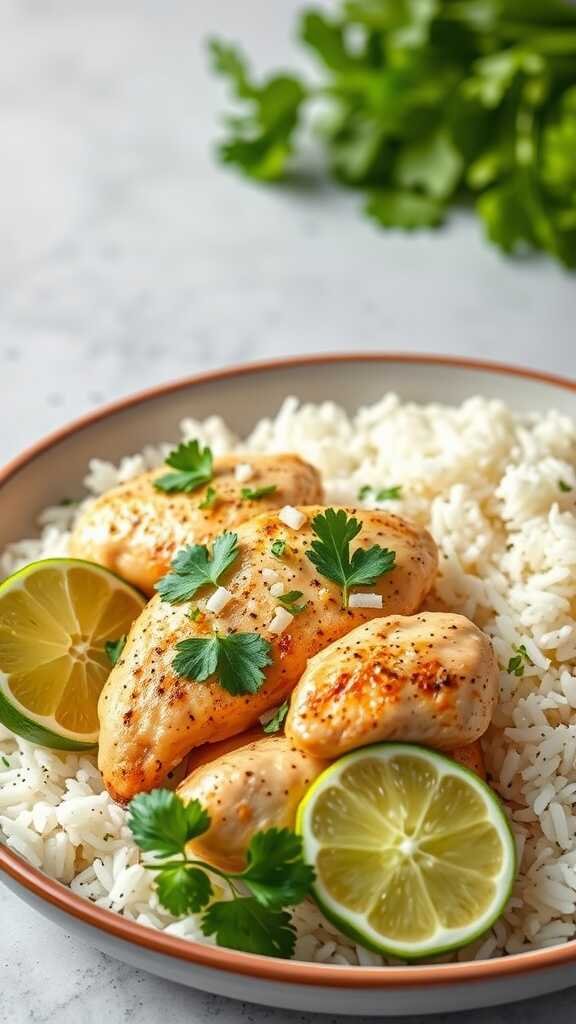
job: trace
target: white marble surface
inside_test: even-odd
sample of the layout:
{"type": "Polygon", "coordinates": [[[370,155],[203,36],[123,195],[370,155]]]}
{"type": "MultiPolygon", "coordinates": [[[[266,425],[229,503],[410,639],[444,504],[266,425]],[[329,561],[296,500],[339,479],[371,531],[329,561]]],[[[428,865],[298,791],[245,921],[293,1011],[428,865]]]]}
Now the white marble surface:
{"type": "MultiPolygon", "coordinates": [[[[576,374],[576,280],[544,260],[510,264],[482,242],[477,224],[461,216],[441,235],[381,235],[357,214],[357,200],[314,182],[286,191],[253,187],[216,166],[209,150],[224,92],[207,72],[201,44],[211,31],[243,39],[262,67],[293,58],[288,36],[295,0],[40,0],[0,0],[0,385],[2,401],[1,461],[59,424],[115,396],[203,368],[262,357],[323,350],[402,349],[483,355],[576,374]]],[[[0,1023],[137,1021],[141,1024],[220,1021],[304,1021],[303,1015],[262,1010],[189,991],[132,970],[72,941],[0,888],[0,1023]]],[[[529,1004],[459,1017],[469,1023],[573,1020],[574,991],[529,1004]]]]}

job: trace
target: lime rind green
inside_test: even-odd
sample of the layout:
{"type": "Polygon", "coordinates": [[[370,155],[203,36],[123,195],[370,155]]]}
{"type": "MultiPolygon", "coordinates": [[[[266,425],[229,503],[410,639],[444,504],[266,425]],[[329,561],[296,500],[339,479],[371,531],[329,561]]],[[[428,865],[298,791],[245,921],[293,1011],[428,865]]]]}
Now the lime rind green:
{"type": "MultiPolygon", "coordinates": [[[[361,945],[378,953],[408,961],[434,958],[469,944],[481,937],[501,915],[511,894],[517,870],[516,843],[499,800],[489,787],[473,772],[440,753],[414,744],[382,743],[354,751],[344,756],[324,771],[314,782],[300,805],[297,815],[296,830],[303,838],[305,859],[316,868],[316,879],[313,889],[315,899],[326,916],[345,934],[361,945]],[[495,894],[482,914],[468,926],[457,928],[438,926],[432,936],[423,941],[399,941],[382,934],[367,920],[366,914],[346,907],[329,892],[318,869],[320,855],[325,848],[313,834],[312,816],[320,795],[331,789],[337,788],[348,766],[375,758],[390,763],[396,756],[420,759],[437,771],[439,781],[450,777],[464,781],[471,787],[470,796],[475,799],[480,798],[485,809],[485,821],[493,826],[501,844],[502,857],[500,870],[494,880],[495,894]]],[[[375,848],[373,830],[371,825],[368,844],[363,849],[363,855],[373,859],[375,848]]],[[[460,831],[451,827],[441,833],[444,844],[460,831]]],[[[343,846],[333,841],[338,850],[351,850],[351,843],[345,842],[343,846]]],[[[365,873],[358,880],[359,890],[366,887],[366,877],[365,873]]],[[[390,831],[386,824],[383,837],[383,851],[390,831]]],[[[367,901],[359,898],[356,905],[366,905],[367,901]]],[[[467,873],[461,864],[456,873],[467,873]]],[[[385,885],[386,870],[384,865],[382,884],[385,885]]],[[[422,841],[425,846],[431,842],[428,837],[422,841]]],[[[473,872],[480,882],[480,873],[473,872]]]]}

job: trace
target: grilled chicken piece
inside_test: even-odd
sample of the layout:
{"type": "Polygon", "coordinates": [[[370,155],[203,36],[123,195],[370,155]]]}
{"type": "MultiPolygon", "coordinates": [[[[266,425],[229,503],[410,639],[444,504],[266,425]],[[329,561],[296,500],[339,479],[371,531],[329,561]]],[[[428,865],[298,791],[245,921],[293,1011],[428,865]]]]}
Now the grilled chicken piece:
{"type": "Polygon", "coordinates": [[[476,774],[486,782],[487,777],[481,742],[477,740],[472,743],[462,747],[457,748],[451,751],[447,752],[455,761],[476,774]]]}
{"type": "Polygon", "coordinates": [[[209,814],[211,821],[210,830],[189,843],[188,850],[192,854],[229,871],[242,870],[245,865],[245,855],[253,833],[273,827],[293,827],[298,805],[311,784],[330,763],[297,750],[285,736],[278,734],[259,738],[236,748],[197,768],[179,786],[177,793],[186,803],[197,798],[209,814]]]}
{"type": "MultiPolygon", "coordinates": [[[[288,738],[280,734],[267,736],[260,730],[253,731],[215,744],[208,744],[193,753],[191,774],[179,785],[178,794],[186,803],[198,798],[209,814],[211,823],[208,831],[189,844],[189,853],[226,870],[242,870],[245,865],[246,851],[254,834],[262,829],[294,827],[297,808],[309,787],[331,762],[311,756],[296,748],[288,738]]],[[[474,744],[448,752],[455,760],[486,778],[480,745],[477,740],[474,744]]]]}
{"type": "MultiPolygon", "coordinates": [[[[396,551],[395,567],[368,590],[382,594],[384,610],[364,608],[342,609],[340,587],[319,574],[306,555],[314,535],[309,521],[323,509],[315,506],[303,510],[308,519],[298,531],[286,528],[275,511],[266,513],[238,526],[239,557],[221,580],[233,596],[222,612],[192,621],[189,616],[190,604],[172,605],[162,602],[159,594],[151,600],[132,627],[125,649],[102,692],[99,704],[100,723],[99,762],[107,788],[115,798],[125,802],[138,792],[156,787],[189,750],[206,742],[214,742],[242,732],[254,725],[263,713],[281,703],[302,675],[308,658],[355,627],[377,615],[415,612],[431,585],[438,565],[435,543],[426,532],[381,511],[360,510],[354,513],[364,526],[351,547],[379,545],[396,551]],[[232,696],[214,679],[198,684],[176,675],[172,666],[178,641],[212,634],[213,629],[221,633],[258,632],[271,643],[273,663],[267,670],[265,684],[257,694],[232,696]],[[264,568],[275,569],[286,591],[301,590],[308,605],[279,636],[269,629],[279,605],[262,574],[264,568]],[[273,557],[270,548],[275,539],[287,539],[290,549],[281,561],[273,557]]],[[[193,602],[203,607],[206,597],[193,602]]]]}
{"type": "Polygon", "coordinates": [[[205,544],[221,533],[269,509],[280,508],[285,505],[312,504],[322,500],[322,485],[316,469],[294,454],[251,454],[229,455],[214,460],[214,480],[190,493],[166,493],[155,488],[153,481],[171,471],[165,466],[141,475],[111,490],[96,500],[77,522],[70,541],[70,555],[96,562],[114,571],[149,595],[154,594],[154,583],[166,573],[176,552],[187,544],[205,544]],[[241,497],[242,487],[257,488],[275,484],[276,491],[259,499],[247,500],[241,497]],[[239,481],[235,475],[236,466],[243,463],[252,466],[254,472],[248,483],[239,481]],[[209,485],[217,491],[217,500],[212,508],[200,508],[209,485]]]}
{"type": "Polygon", "coordinates": [[[371,743],[386,740],[411,741],[446,751],[471,743],[484,733],[490,722],[497,695],[498,669],[490,641],[474,624],[460,614],[427,612],[409,617],[394,615],[365,624],[323,650],[311,660],[294,692],[285,732],[299,748],[318,757],[335,758],[349,750],[371,743]]]}

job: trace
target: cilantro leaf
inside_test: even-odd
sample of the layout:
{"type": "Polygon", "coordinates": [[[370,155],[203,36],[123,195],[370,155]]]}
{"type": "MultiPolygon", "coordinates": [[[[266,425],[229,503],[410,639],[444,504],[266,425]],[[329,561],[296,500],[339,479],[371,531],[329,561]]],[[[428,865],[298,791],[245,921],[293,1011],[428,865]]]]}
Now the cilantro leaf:
{"type": "Polygon", "coordinates": [[[107,641],[105,644],[105,652],[113,667],[117,663],[124,649],[127,639],[126,635],[123,635],[114,641],[107,641]]]}
{"type": "Polygon", "coordinates": [[[136,797],[130,802],[128,822],[137,845],[145,852],[151,852],[165,861],[143,864],[156,875],[154,879],[159,902],[176,917],[202,911],[214,896],[210,875],[215,873],[229,885],[232,898],[230,902],[213,902],[203,915],[201,925],[204,935],[215,934],[217,943],[232,948],[269,955],[289,956],[293,952],[295,937],[290,915],[280,908],[302,901],[308,893],[314,878],[314,870],[303,862],[301,838],[288,829],[272,829],[254,834],[249,845],[245,870],[240,873],[230,873],[188,855],[185,844],[210,828],[209,816],[197,799],[186,805],[177,794],[162,788],[136,797]],[[249,897],[239,896],[239,881],[252,893],[249,897]]]}
{"type": "Polygon", "coordinates": [[[204,908],[210,900],[213,891],[209,877],[204,870],[187,866],[183,864],[165,868],[160,871],[156,880],[156,888],[160,903],[172,914],[176,917],[198,912],[204,908]]]}
{"type": "Polygon", "coordinates": [[[376,494],[376,500],[380,502],[388,500],[400,500],[402,497],[402,486],[400,485],[380,489],[376,494]]]}
{"type": "Polygon", "coordinates": [[[534,665],[528,654],[525,645],[521,645],[515,646],[512,648],[517,652],[516,655],[510,658],[507,667],[507,672],[516,676],[517,677],[523,677],[526,665],[534,665]]]}
{"type": "Polygon", "coordinates": [[[196,682],[202,682],[215,675],[221,686],[233,695],[256,693],[261,689],[265,678],[264,668],[272,663],[271,644],[257,633],[237,633],[226,636],[217,633],[207,637],[196,637],[179,642],[176,646],[178,653],[173,661],[173,668],[178,675],[196,682]]]}
{"type": "Polygon", "coordinates": [[[277,485],[273,484],[253,489],[248,487],[241,488],[241,496],[242,500],[259,500],[273,494],[277,491],[277,485]]]}
{"type": "Polygon", "coordinates": [[[210,583],[217,585],[221,576],[233,563],[239,554],[238,539],[235,533],[226,531],[215,538],[211,557],[206,545],[191,545],[179,551],[171,564],[171,572],[162,578],[154,585],[163,600],[169,603],[180,603],[193,598],[199,589],[210,583]]]}
{"type": "Polygon", "coordinates": [[[210,822],[209,816],[196,799],[185,805],[176,794],[166,789],[157,789],[150,792],[137,795],[130,803],[128,809],[128,823],[137,844],[143,851],[155,853],[158,857],[167,857],[181,854],[189,840],[202,834],[209,828],[210,822]]]}
{"type": "Polygon", "coordinates": [[[282,559],[286,552],[288,548],[286,540],[281,539],[276,539],[272,544],[270,549],[272,554],[278,559],[282,559]]]}
{"type": "Polygon", "coordinates": [[[373,493],[376,501],[380,502],[388,500],[400,500],[402,496],[402,486],[398,485],[379,489],[374,493],[374,489],[371,485],[363,485],[358,492],[358,500],[365,500],[373,493]]]}
{"type": "Polygon", "coordinates": [[[289,914],[285,911],[270,911],[253,897],[240,897],[227,902],[217,902],[211,905],[203,916],[201,924],[203,934],[207,936],[215,934],[218,944],[230,948],[263,955],[276,956],[288,958],[293,954],[295,945],[295,931],[289,914]]]}
{"type": "Polygon", "coordinates": [[[295,590],[296,591],[290,591],[277,597],[277,601],[287,610],[292,614],[295,615],[302,613],[306,608],[309,602],[305,602],[302,604],[298,604],[299,599],[303,596],[303,592],[295,590]]]}
{"type": "Polygon", "coordinates": [[[382,189],[371,192],[364,207],[366,214],[382,226],[389,228],[400,228],[406,230],[411,230],[423,227],[435,227],[441,224],[444,218],[444,210],[440,201],[435,198],[422,195],[414,191],[395,189],[382,189]]]}
{"type": "Polygon", "coordinates": [[[438,200],[442,200],[450,195],[457,186],[463,167],[463,159],[447,131],[443,128],[403,147],[396,162],[395,174],[398,185],[403,188],[420,190],[438,200]]]}
{"type": "Polygon", "coordinates": [[[314,879],[314,871],[312,867],[304,863],[302,855],[302,839],[289,829],[270,828],[253,836],[247,852],[247,867],[239,876],[257,900],[265,906],[275,908],[299,903],[308,893],[314,879]]]}
{"type": "Polygon", "coordinates": [[[558,486],[561,492],[567,493],[572,491],[573,489],[570,485],[565,482],[564,480],[560,479],[558,482],[558,486]]]}
{"type": "Polygon", "coordinates": [[[357,585],[372,585],[380,577],[394,568],[395,552],[377,545],[367,549],[358,548],[350,558],[350,542],[361,532],[362,524],[354,517],[348,517],[345,511],[328,508],[325,512],[317,515],[312,521],[312,528],[316,537],[306,555],[321,574],[339,584],[342,588],[343,600],[343,607],[347,608],[350,587],[357,585]]]}
{"type": "Polygon", "coordinates": [[[279,731],[282,727],[284,721],[288,713],[289,705],[286,700],[283,704],[279,706],[272,718],[263,725],[263,731],[268,734],[273,734],[279,731]]]}
{"type": "Polygon", "coordinates": [[[165,492],[182,492],[189,493],[212,479],[213,473],[213,456],[210,448],[206,447],[202,449],[196,439],[181,444],[175,449],[170,452],[165,461],[168,466],[174,468],[177,472],[166,474],[154,481],[155,488],[165,492]]]}
{"type": "Polygon", "coordinates": [[[245,102],[245,113],[227,119],[228,137],[218,146],[218,154],[223,163],[234,165],[249,177],[263,181],[273,181],[284,176],[293,146],[293,137],[299,121],[300,110],[306,96],[306,90],[296,77],[282,74],[271,77],[260,85],[251,79],[246,61],[239,50],[218,40],[211,40],[209,44],[214,70],[228,79],[237,98],[245,102]]]}
{"type": "Polygon", "coordinates": [[[209,510],[213,508],[219,499],[218,492],[212,486],[208,486],[204,499],[200,502],[198,507],[203,510],[209,510]]]}

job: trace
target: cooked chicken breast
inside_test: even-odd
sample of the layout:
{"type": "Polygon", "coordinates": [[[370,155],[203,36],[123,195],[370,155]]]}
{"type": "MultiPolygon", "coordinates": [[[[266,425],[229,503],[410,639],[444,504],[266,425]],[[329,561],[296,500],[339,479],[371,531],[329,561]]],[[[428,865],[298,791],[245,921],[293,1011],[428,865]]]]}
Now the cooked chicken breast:
{"type": "MultiPolygon", "coordinates": [[[[241,870],[245,866],[246,852],[254,833],[273,827],[294,827],[297,808],[311,784],[331,762],[311,756],[296,748],[288,738],[280,734],[266,736],[260,729],[214,744],[208,744],[192,753],[192,771],[178,788],[178,794],[186,803],[198,798],[209,814],[211,823],[208,831],[189,844],[189,853],[226,870],[241,870]]],[[[480,744],[476,743],[448,752],[456,761],[485,778],[484,766],[480,744]]]]}
{"type": "Polygon", "coordinates": [[[486,771],[481,742],[477,740],[472,743],[462,747],[457,748],[451,751],[447,752],[455,761],[476,774],[486,782],[486,771]]]}
{"type": "Polygon", "coordinates": [[[329,763],[295,749],[284,735],[272,735],[259,738],[224,754],[193,771],[177,790],[179,796],[187,802],[198,798],[212,819],[209,830],[189,844],[189,852],[229,871],[241,870],[245,865],[245,854],[252,837],[256,832],[274,827],[293,827],[298,805],[311,784],[329,763]]]}
{"type": "MultiPolygon", "coordinates": [[[[290,529],[281,522],[277,512],[268,512],[237,527],[240,555],[221,580],[233,596],[219,615],[206,613],[194,622],[189,617],[190,603],[171,605],[154,596],[133,625],[125,648],[100,697],[99,709],[100,721],[99,762],[107,788],[116,799],[127,801],[137,792],[158,786],[168,772],[194,747],[241,733],[255,724],[263,713],[279,704],[290,693],[306,667],[307,659],[363,622],[383,614],[415,612],[431,585],[437,568],[437,548],[428,533],[381,511],[360,510],[355,513],[364,528],[351,544],[352,549],[378,544],[396,551],[395,567],[367,590],[382,594],[383,608],[342,609],[342,595],[338,585],[320,575],[306,554],[313,538],[311,519],[324,509],[313,507],[304,509],[306,520],[300,529],[290,529]],[[266,681],[258,693],[232,696],[214,679],[195,683],[176,674],[173,668],[176,644],[185,639],[212,635],[213,629],[220,633],[257,632],[271,643],[272,664],[266,671],[266,681]],[[292,619],[280,635],[270,628],[279,607],[262,572],[274,568],[285,591],[302,590],[306,608],[292,619]],[[271,555],[271,544],[281,538],[290,545],[282,561],[271,555]]],[[[193,603],[205,606],[206,596],[193,603]]]]}
{"type": "Polygon", "coordinates": [[[298,748],[318,757],[335,758],[356,747],[383,740],[395,740],[417,742],[446,751],[471,743],[484,733],[490,722],[497,696],[498,669],[490,641],[475,625],[463,616],[447,613],[428,612],[408,617],[394,615],[364,624],[313,657],[294,691],[286,724],[286,733],[298,748]]]}
{"type": "Polygon", "coordinates": [[[294,454],[263,455],[250,453],[214,459],[214,480],[190,493],[166,493],[155,488],[154,481],[169,472],[166,466],[141,475],[109,491],[95,501],[76,523],[70,542],[70,554],[106,566],[146,593],[153,594],[155,582],[165,574],[176,552],[187,544],[205,544],[221,533],[269,509],[280,508],[287,504],[298,505],[312,504],[322,500],[322,485],[316,469],[294,454]],[[275,492],[255,500],[242,499],[242,488],[256,489],[275,484],[275,492]],[[254,469],[248,484],[235,478],[236,467],[244,462],[254,469]],[[212,508],[201,508],[209,485],[217,491],[217,499],[212,508]]]}

